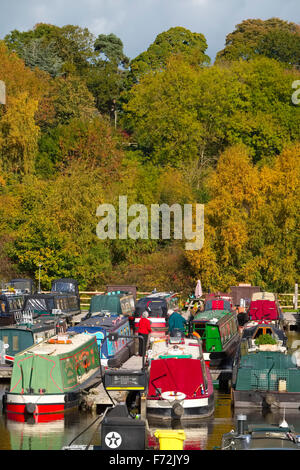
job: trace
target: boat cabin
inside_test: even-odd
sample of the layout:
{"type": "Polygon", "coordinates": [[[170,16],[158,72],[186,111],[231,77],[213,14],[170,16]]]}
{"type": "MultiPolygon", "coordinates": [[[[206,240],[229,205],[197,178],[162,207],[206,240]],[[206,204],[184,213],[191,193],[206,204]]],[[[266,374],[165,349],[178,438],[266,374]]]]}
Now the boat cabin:
{"type": "Polygon", "coordinates": [[[88,315],[84,318],[90,318],[91,316],[108,315],[123,315],[127,317],[130,317],[134,315],[135,307],[134,295],[127,292],[117,291],[115,292],[109,292],[106,294],[92,296],[91,300],[88,315]]]}
{"type": "Polygon", "coordinates": [[[13,292],[7,292],[0,295],[0,326],[10,325],[14,324],[16,320],[16,316],[22,312],[24,307],[25,299],[28,296],[24,294],[17,294],[13,292]]]}
{"type": "Polygon", "coordinates": [[[6,289],[13,289],[16,293],[29,294],[33,294],[35,289],[34,283],[33,280],[29,279],[13,279],[6,283],[5,285],[6,289]]]}
{"type": "Polygon", "coordinates": [[[21,322],[15,325],[2,327],[0,329],[0,351],[2,363],[6,362],[12,365],[15,355],[35,344],[36,344],[56,334],[66,331],[66,325],[65,321],[47,316],[34,319],[31,319],[30,323],[21,322]]]}
{"type": "Polygon", "coordinates": [[[259,338],[264,335],[269,335],[284,346],[287,344],[287,337],[282,329],[275,327],[275,325],[267,322],[263,322],[258,324],[255,322],[250,322],[244,329],[242,335],[242,340],[247,340],[248,342],[257,340],[259,338]]]}
{"type": "Polygon", "coordinates": [[[67,293],[78,296],[77,297],[77,301],[78,309],[80,309],[80,299],[78,283],[75,279],[69,278],[60,278],[62,279],[53,280],[51,286],[51,292],[63,293],[67,293]]]}
{"type": "Polygon", "coordinates": [[[134,317],[134,327],[137,332],[139,322],[142,315],[145,310],[149,313],[149,318],[153,332],[165,332],[167,329],[167,325],[168,311],[178,308],[178,299],[176,293],[160,292],[156,292],[138,300],[136,305],[134,317]]]}
{"type": "Polygon", "coordinates": [[[220,298],[215,298],[217,297],[206,300],[204,308],[204,310],[220,310],[225,311],[225,310],[229,312],[231,311],[231,302],[228,300],[227,300],[220,298]]]}
{"type": "Polygon", "coordinates": [[[214,312],[215,315],[208,318],[203,315],[198,315],[191,321],[192,325],[192,331],[198,333],[202,340],[203,346],[203,350],[208,352],[215,351],[222,351],[225,344],[229,342],[231,338],[237,334],[238,330],[236,318],[234,314],[225,314],[217,316],[217,312],[214,312]]]}
{"type": "Polygon", "coordinates": [[[107,365],[110,367],[120,367],[122,363],[129,359],[134,354],[133,340],[130,336],[130,327],[128,318],[121,316],[98,316],[96,315],[82,321],[77,325],[73,326],[68,329],[69,332],[84,333],[92,334],[96,336],[102,364],[107,365]],[[115,341],[111,341],[107,338],[110,333],[116,333],[120,336],[128,336],[128,339],[120,337],[115,341]]]}
{"type": "Polygon", "coordinates": [[[206,311],[198,313],[190,322],[190,333],[198,333],[202,340],[204,356],[205,360],[210,361],[210,366],[213,367],[224,365],[228,361],[233,360],[234,355],[238,346],[240,339],[236,315],[227,311],[213,310],[215,311],[206,311]]]}
{"type": "Polygon", "coordinates": [[[28,296],[25,300],[24,311],[29,311],[33,313],[33,317],[44,315],[59,315],[64,318],[70,318],[81,313],[80,308],[78,305],[78,298],[76,294],[51,292],[46,294],[36,294],[28,296]]]}

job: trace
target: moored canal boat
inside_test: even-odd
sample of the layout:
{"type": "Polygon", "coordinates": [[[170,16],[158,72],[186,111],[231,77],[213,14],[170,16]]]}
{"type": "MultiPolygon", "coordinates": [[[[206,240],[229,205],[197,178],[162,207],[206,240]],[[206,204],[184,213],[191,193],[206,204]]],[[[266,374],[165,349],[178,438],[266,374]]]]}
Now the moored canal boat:
{"type": "Polygon", "coordinates": [[[204,418],[210,416],[214,410],[214,393],[212,380],[209,369],[204,360],[200,339],[195,337],[189,338],[178,332],[178,335],[173,337],[167,336],[163,338],[152,337],[151,344],[151,348],[148,350],[147,359],[149,363],[149,382],[146,405],[147,407],[147,417],[149,422],[166,421],[174,419],[179,419],[182,421],[187,421],[204,418]]]}
{"type": "Polygon", "coordinates": [[[91,298],[88,314],[81,319],[83,320],[87,319],[93,316],[106,315],[106,314],[113,315],[122,315],[127,317],[131,317],[134,315],[135,307],[135,302],[133,294],[123,291],[111,291],[105,294],[96,295],[91,298]]]}
{"type": "Polygon", "coordinates": [[[10,388],[3,397],[3,406],[5,413],[13,413],[31,415],[62,413],[69,409],[78,407],[82,391],[94,385],[101,380],[100,362],[96,338],[94,335],[82,334],[57,335],[47,340],[35,345],[16,355],[14,362],[10,388]]]}
{"type": "Polygon", "coordinates": [[[15,324],[18,317],[22,314],[24,308],[25,300],[28,294],[22,293],[17,293],[13,290],[14,291],[5,291],[1,293],[0,298],[0,326],[4,326],[11,325],[15,324]]]}
{"type": "Polygon", "coordinates": [[[300,405],[300,365],[295,355],[287,353],[286,347],[279,344],[263,344],[245,351],[241,345],[241,353],[233,367],[232,382],[232,402],[234,407],[238,408],[243,407],[252,408],[299,409],[300,405]]]}
{"type": "Polygon", "coordinates": [[[119,367],[134,354],[134,342],[132,338],[125,339],[123,336],[130,336],[130,329],[128,317],[119,316],[115,315],[107,316],[94,315],[82,321],[77,325],[69,328],[68,331],[79,333],[87,333],[95,335],[97,342],[101,359],[101,364],[110,367],[119,367]],[[115,341],[110,341],[107,336],[111,333],[116,333],[122,336],[115,341]]]}
{"type": "Polygon", "coordinates": [[[47,339],[55,335],[56,334],[65,332],[67,327],[65,321],[54,316],[44,316],[33,319],[31,315],[24,314],[17,320],[17,324],[0,327],[0,344],[2,348],[0,352],[2,365],[0,366],[0,370],[4,363],[11,365],[13,365],[15,355],[31,346],[47,339]]]}
{"type": "Polygon", "coordinates": [[[274,425],[267,425],[263,424],[259,425],[255,424],[247,424],[247,416],[241,414],[237,416],[237,428],[228,433],[223,434],[222,438],[221,449],[224,450],[300,450],[300,436],[295,431],[294,427],[289,425],[284,419],[278,426],[274,425]]]}
{"type": "Polygon", "coordinates": [[[154,292],[146,297],[139,299],[136,304],[134,318],[134,332],[137,333],[140,319],[144,311],[147,311],[149,315],[148,318],[151,322],[152,336],[164,336],[168,329],[168,311],[176,309],[178,306],[178,299],[176,293],[166,292],[154,292]]]}
{"type": "Polygon", "coordinates": [[[236,314],[225,310],[207,310],[207,311],[197,313],[194,318],[190,320],[190,332],[195,332],[199,334],[202,340],[204,357],[209,364],[210,368],[225,368],[232,363],[240,342],[240,336],[237,321],[236,314]]]}
{"type": "Polygon", "coordinates": [[[56,292],[51,292],[49,293],[37,293],[32,295],[28,295],[25,300],[23,308],[24,312],[32,312],[34,318],[42,316],[56,315],[60,315],[62,318],[66,319],[67,323],[72,323],[72,318],[80,314],[81,312],[77,294],[72,294],[68,292],[64,293],[56,292]]]}

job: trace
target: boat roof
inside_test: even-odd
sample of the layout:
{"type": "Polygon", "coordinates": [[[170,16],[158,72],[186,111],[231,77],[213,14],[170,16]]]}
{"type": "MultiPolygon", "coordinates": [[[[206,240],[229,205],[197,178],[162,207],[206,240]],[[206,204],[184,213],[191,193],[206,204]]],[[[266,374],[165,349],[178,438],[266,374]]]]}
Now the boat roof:
{"type": "Polygon", "coordinates": [[[171,292],[154,292],[138,300],[138,302],[147,299],[157,298],[158,299],[165,299],[169,297],[175,296],[175,293],[171,292]]]}
{"type": "Polygon", "coordinates": [[[275,294],[270,292],[266,292],[264,291],[262,292],[257,292],[252,294],[251,301],[260,300],[268,300],[275,301],[276,299],[275,294]]]}
{"type": "MultiPolygon", "coordinates": [[[[95,336],[91,334],[85,333],[79,333],[72,335],[64,334],[60,337],[68,337],[71,341],[71,343],[66,343],[62,344],[56,343],[50,343],[46,340],[32,346],[21,353],[23,354],[32,354],[45,355],[58,356],[58,355],[70,352],[87,343],[93,338],[95,338],[95,336]]],[[[56,338],[56,336],[50,339],[56,338]]]]}
{"type": "Polygon", "coordinates": [[[183,338],[183,343],[168,343],[168,336],[163,337],[155,338],[151,343],[151,348],[148,352],[149,358],[154,359],[159,359],[159,356],[183,356],[190,355],[194,359],[199,359],[199,353],[198,340],[190,338],[183,338]]]}
{"type": "Polygon", "coordinates": [[[262,328],[270,328],[273,332],[275,334],[280,338],[285,338],[286,336],[283,330],[279,328],[277,328],[274,324],[270,323],[261,323],[253,325],[245,326],[242,333],[242,338],[246,338],[251,337],[255,334],[256,331],[262,328]]]}
{"type": "Polygon", "coordinates": [[[190,321],[193,323],[201,321],[202,322],[213,322],[214,320],[218,321],[222,318],[229,315],[233,315],[232,313],[227,310],[206,310],[208,311],[203,311],[196,314],[194,318],[190,321]]]}
{"type": "Polygon", "coordinates": [[[96,315],[82,321],[76,326],[73,327],[75,332],[77,327],[95,327],[108,328],[117,327],[123,325],[123,324],[128,322],[128,318],[127,317],[119,316],[104,316],[96,315]]]}

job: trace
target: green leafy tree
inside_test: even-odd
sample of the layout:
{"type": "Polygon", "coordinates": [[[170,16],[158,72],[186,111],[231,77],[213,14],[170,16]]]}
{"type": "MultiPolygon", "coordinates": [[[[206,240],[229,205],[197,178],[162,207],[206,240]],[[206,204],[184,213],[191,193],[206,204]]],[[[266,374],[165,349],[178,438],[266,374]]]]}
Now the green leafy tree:
{"type": "Polygon", "coordinates": [[[180,55],[189,63],[198,66],[209,64],[210,59],[205,53],[207,46],[206,40],[203,34],[199,33],[193,33],[189,30],[182,27],[173,27],[166,31],[159,34],[153,43],[149,46],[147,50],[132,60],[130,64],[131,68],[131,76],[133,81],[137,80],[144,74],[151,71],[164,69],[166,66],[169,59],[172,55],[180,55]]]}
{"type": "Polygon", "coordinates": [[[278,18],[271,18],[266,20],[256,19],[248,19],[237,25],[235,30],[226,36],[225,48],[217,53],[216,62],[224,60],[229,61],[241,59],[246,60],[251,59],[257,55],[262,53],[272,58],[284,57],[272,52],[272,48],[276,43],[276,48],[282,49],[280,42],[283,38],[285,42],[285,48],[288,44],[294,51],[294,48],[291,44],[292,38],[296,41],[299,34],[299,25],[292,22],[288,22],[278,18]],[[268,36],[271,32],[275,35],[268,36]]]}

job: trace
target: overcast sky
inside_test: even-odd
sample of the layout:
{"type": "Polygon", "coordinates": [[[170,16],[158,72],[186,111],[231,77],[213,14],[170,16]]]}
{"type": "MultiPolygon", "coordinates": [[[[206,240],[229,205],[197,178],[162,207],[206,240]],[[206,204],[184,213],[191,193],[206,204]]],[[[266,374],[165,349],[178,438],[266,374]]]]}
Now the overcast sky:
{"type": "Polygon", "coordinates": [[[248,18],[258,18],[265,19],[276,17],[300,24],[300,0],[0,0],[0,39],[15,28],[25,32],[39,22],[44,22],[61,26],[69,24],[87,27],[94,35],[114,33],[123,41],[125,54],[132,59],[149,46],[158,34],[174,26],[182,26],[192,31],[205,34],[208,45],[207,54],[214,60],[216,52],[223,48],[226,35],[235,29],[235,25],[248,18]]]}

